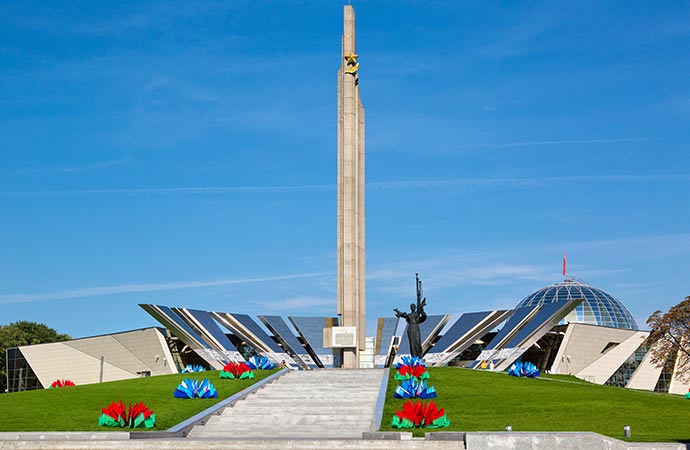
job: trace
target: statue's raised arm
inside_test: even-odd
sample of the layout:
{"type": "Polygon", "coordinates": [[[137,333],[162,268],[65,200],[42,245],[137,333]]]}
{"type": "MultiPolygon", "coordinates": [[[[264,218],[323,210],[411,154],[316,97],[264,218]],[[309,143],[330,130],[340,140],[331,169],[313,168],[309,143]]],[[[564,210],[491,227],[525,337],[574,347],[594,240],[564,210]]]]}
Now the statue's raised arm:
{"type": "Polygon", "coordinates": [[[418,311],[419,311],[419,316],[418,323],[423,323],[427,319],[427,315],[423,308],[425,305],[426,298],[424,300],[421,305],[421,306],[418,311]]]}

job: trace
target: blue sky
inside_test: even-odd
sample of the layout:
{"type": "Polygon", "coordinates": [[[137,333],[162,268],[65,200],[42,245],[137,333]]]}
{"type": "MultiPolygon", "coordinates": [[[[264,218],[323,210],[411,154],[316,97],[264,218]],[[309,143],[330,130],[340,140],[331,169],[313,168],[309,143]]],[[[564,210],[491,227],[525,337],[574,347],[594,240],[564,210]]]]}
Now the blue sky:
{"type": "MultiPolygon", "coordinates": [[[[156,324],[137,304],[151,303],[255,314],[328,315],[335,314],[336,174],[336,74],[340,61],[342,1],[249,1],[223,2],[5,2],[0,10],[0,321],[37,320],[78,337],[156,324]]],[[[377,319],[414,299],[414,272],[422,274],[431,315],[511,307],[535,289],[561,280],[561,256],[567,250],[569,272],[621,299],[641,325],[653,310],[666,309],[690,294],[690,6],[682,2],[506,2],[374,1],[356,1],[361,93],[367,112],[367,247],[369,335],[377,319]]]]}

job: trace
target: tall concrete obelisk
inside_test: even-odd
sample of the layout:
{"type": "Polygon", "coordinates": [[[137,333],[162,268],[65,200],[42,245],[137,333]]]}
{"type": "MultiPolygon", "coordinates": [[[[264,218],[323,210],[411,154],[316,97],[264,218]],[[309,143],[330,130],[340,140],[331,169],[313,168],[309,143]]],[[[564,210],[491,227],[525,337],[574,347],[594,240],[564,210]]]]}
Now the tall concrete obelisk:
{"type": "Polygon", "coordinates": [[[365,142],[364,109],[360,100],[358,70],[355,37],[355,16],[353,7],[348,5],[344,7],[344,33],[342,39],[342,54],[341,65],[338,75],[338,203],[337,224],[338,270],[337,283],[338,313],[341,318],[341,326],[357,327],[357,347],[343,349],[343,368],[359,368],[359,351],[365,349],[366,325],[365,243],[365,142]]]}

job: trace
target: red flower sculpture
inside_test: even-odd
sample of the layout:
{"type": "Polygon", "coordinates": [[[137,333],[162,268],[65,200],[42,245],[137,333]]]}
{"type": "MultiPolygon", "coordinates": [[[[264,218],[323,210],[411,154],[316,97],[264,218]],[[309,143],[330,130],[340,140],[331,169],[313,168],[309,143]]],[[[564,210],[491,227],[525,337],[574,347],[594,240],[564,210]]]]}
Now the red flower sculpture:
{"type": "Polygon", "coordinates": [[[395,378],[397,380],[407,380],[413,378],[420,380],[430,378],[426,367],[419,365],[416,366],[401,366],[397,371],[395,378]]]}
{"type": "Polygon", "coordinates": [[[146,428],[152,428],[155,423],[155,416],[151,410],[142,402],[132,405],[130,403],[126,409],[121,399],[119,402],[113,402],[107,407],[102,409],[102,414],[99,420],[99,425],[102,426],[116,427],[135,428],[142,426],[146,428]]]}
{"type": "Polygon", "coordinates": [[[403,405],[403,409],[396,411],[391,424],[394,428],[417,428],[421,427],[430,428],[446,427],[450,425],[450,421],[446,417],[444,409],[439,409],[433,401],[426,403],[419,401],[408,401],[403,405]]]}
{"type": "Polygon", "coordinates": [[[254,374],[250,367],[244,362],[240,363],[232,362],[225,365],[223,369],[220,373],[221,378],[242,379],[250,378],[254,378],[254,374]]]}
{"type": "Polygon", "coordinates": [[[60,380],[61,379],[57,379],[51,384],[50,388],[58,388],[62,387],[75,386],[75,383],[68,379],[60,380]]]}

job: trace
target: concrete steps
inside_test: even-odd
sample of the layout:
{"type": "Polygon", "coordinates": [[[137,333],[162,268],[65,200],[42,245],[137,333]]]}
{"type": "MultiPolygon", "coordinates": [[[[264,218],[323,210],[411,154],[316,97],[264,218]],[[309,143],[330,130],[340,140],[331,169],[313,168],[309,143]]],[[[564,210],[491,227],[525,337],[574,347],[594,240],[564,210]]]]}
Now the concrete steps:
{"type": "Polygon", "coordinates": [[[372,431],[374,420],[374,412],[384,371],[375,369],[350,370],[336,369],[323,369],[310,371],[295,371],[287,374],[230,407],[224,409],[219,415],[211,416],[204,425],[194,427],[188,436],[192,438],[219,439],[360,439],[364,431],[372,431]]]}
{"type": "MultiPolygon", "coordinates": [[[[292,439],[278,440],[246,439],[228,442],[225,438],[217,439],[149,439],[121,440],[116,442],[102,441],[39,440],[29,441],[0,441],[0,450],[225,450],[231,448],[235,450],[457,450],[462,448],[462,442],[453,441],[397,440],[328,439],[318,440],[296,440],[292,439]]],[[[626,448],[616,448],[616,450],[629,450],[626,448]]],[[[670,450],[681,450],[679,446],[670,450]]]]}
{"type": "MultiPolygon", "coordinates": [[[[229,425],[233,423],[252,423],[256,422],[265,424],[266,415],[260,415],[243,415],[239,417],[223,416],[215,416],[209,419],[206,423],[226,423],[229,425]]],[[[282,419],[281,424],[315,423],[319,421],[323,414],[313,414],[303,414],[287,415],[282,419]]],[[[372,420],[374,415],[370,413],[365,415],[360,414],[338,415],[338,423],[344,423],[367,422],[372,420]]]]}
{"type": "MultiPolygon", "coordinates": [[[[359,404],[347,405],[325,404],[320,407],[320,413],[336,413],[346,415],[361,413],[361,407],[359,404]]],[[[248,415],[258,415],[263,416],[275,413],[275,407],[271,406],[248,406],[245,402],[241,402],[233,408],[237,411],[242,412],[248,415]]],[[[280,409],[287,415],[304,414],[304,409],[298,406],[287,406],[280,409]]],[[[213,416],[217,418],[221,416],[213,416]]]]}

